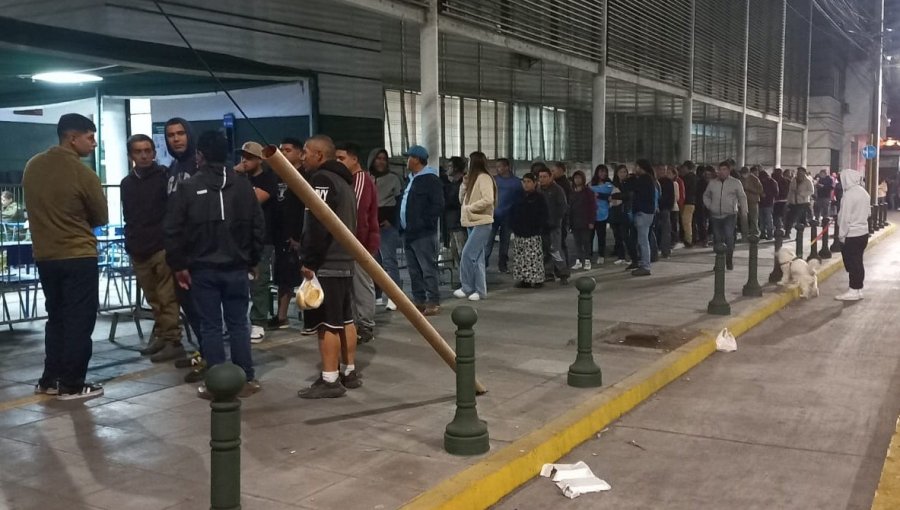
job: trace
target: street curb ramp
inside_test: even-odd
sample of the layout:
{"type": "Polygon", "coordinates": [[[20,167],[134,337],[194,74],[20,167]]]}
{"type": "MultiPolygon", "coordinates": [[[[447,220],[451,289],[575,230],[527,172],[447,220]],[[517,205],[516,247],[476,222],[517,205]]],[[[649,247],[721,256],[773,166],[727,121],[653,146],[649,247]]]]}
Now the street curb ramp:
{"type": "MultiPolygon", "coordinates": [[[[641,370],[589,397],[586,401],[548,423],[426,491],[404,505],[402,510],[469,510],[486,509],[537,475],[544,464],[555,462],[608,425],[687,372],[716,351],[715,333],[705,332],[641,370]]],[[[799,288],[792,288],[770,295],[742,315],[728,320],[725,325],[737,338],[799,298],[799,288]]],[[[820,283],[844,267],[842,260],[838,257],[825,264],[819,271],[820,283]]],[[[896,226],[890,225],[870,239],[869,248],[895,232],[896,226]]]]}

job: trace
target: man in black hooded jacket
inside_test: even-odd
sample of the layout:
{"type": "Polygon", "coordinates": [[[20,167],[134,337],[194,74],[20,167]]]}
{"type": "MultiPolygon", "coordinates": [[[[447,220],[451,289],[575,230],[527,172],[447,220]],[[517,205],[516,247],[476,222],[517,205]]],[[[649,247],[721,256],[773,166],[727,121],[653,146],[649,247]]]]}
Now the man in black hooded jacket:
{"type": "MultiPolygon", "coordinates": [[[[183,289],[188,290],[198,318],[204,359],[209,367],[225,362],[223,320],[228,334],[232,361],[244,370],[247,382],[239,395],[246,398],[261,388],[256,380],[251,355],[249,318],[247,312],[249,304],[249,273],[253,272],[260,259],[265,233],[263,214],[249,180],[240,177],[224,163],[229,153],[227,139],[220,133],[210,130],[199,137],[197,145],[200,168],[192,178],[181,181],[171,199],[165,225],[167,261],[175,273],[177,284],[183,289]]],[[[197,388],[200,398],[212,398],[205,386],[197,388]]]]}

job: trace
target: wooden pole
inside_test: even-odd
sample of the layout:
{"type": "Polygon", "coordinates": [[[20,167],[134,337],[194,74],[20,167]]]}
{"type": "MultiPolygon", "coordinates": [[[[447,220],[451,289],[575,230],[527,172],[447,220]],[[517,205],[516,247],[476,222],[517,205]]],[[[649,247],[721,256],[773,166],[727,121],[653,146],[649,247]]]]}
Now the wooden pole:
{"type": "MultiPolygon", "coordinates": [[[[315,192],[308,182],[300,175],[280,151],[272,144],[263,149],[263,158],[297,197],[301,199],[308,209],[352,256],[382,290],[397,306],[399,310],[454,372],[456,368],[456,354],[431,324],[414,305],[402,290],[389,276],[380,265],[339,218],[315,192]]],[[[481,395],[486,392],[486,388],[476,380],[476,392],[481,395]]]]}

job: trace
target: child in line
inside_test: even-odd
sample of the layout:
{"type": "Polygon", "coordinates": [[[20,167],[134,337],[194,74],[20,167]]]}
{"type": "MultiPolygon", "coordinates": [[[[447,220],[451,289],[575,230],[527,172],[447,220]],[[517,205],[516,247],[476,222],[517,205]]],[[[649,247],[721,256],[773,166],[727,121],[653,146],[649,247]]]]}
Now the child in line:
{"type": "Polygon", "coordinates": [[[570,196],[569,222],[575,241],[575,256],[576,261],[572,269],[577,270],[582,269],[591,270],[591,260],[593,232],[597,206],[594,192],[587,186],[585,174],[581,171],[576,171],[573,175],[573,190],[570,196]]]}

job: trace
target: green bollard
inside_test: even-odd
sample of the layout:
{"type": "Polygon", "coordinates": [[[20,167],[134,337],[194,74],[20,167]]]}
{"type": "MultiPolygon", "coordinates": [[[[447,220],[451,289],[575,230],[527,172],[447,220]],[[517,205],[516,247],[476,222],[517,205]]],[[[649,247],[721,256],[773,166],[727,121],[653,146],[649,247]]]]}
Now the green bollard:
{"type": "Polygon", "coordinates": [[[774,283],[780,281],[783,276],[782,270],[778,260],[778,251],[782,249],[785,231],[780,228],[775,231],[774,256],[774,267],[768,278],[770,283],[774,283]]]}
{"type": "Polygon", "coordinates": [[[830,221],[830,217],[824,216],[822,220],[822,227],[824,232],[822,241],[823,247],[818,253],[820,259],[828,259],[832,258],[832,253],[829,247],[830,221]]]}
{"type": "Polygon", "coordinates": [[[802,224],[798,223],[796,227],[795,256],[799,258],[803,258],[803,251],[804,241],[803,237],[804,227],[802,224]]]}
{"type": "Polygon", "coordinates": [[[240,409],[241,403],[237,396],[246,382],[246,376],[241,368],[231,363],[226,363],[209,368],[204,384],[213,396],[210,406],[212,410],[211,419],[211,465],[210,469],[211,477],[210,494],[211,510],[241,510],[241,465],[240,440],[241,428],[240,409]]]}
{"type": "Polygon", "coordinates": [[[447,425],[444,436],[444,448],[448,453],[456,455],[477,455],[487,452],[490,448],[489,436],[486,422],[479,419],[476,408],[475,371],[475,344],[473,327],[477,320],[477,313],[470,306],[459,306],[452,312],[451,319],[457,327],[456,338],[456,364],[457,408],[453,421],[447,425]]]}
{"type": "Polygon", "coordinates": [[[834,225],[834,238],[830,250],[833,253],[840,253],[842,250],[842,244],[840,240],[840,230],[838,221],[836,216],[833,221],[834,225]]]}
{"type": "Polygon", "coordinates": [[[579,293],[578,302],[577,337],[577,356],[575,361],[569,368],[567,382],[569,386],[584,388],[598,387],[602,386],[602,373],[600,368],[595,364],[592,353],[592,293],[596,286],[594,278],[582,277],[577,280],[575,285],[579,293]]]}
{"type": "Polygon", "coordinates": [[[742,295],[746,297],[760,297],[763,295],[762,288],[758,281],[758,252],[759,236],[755,235],[748,236],[749,248],[749,256],[748,279],[742,290],[742,295]]]}
{"type": "Polygon", "coordinates": [[[714,249],[716,254],[714,270],[715,275],[714,294],[713,299],[709,302],[707,310],[709,314],[720,315],[731,315],[731,308],[725,297],[725,256],[727,249],[725,245],[721,243],[716,245],[714,249]]]}

